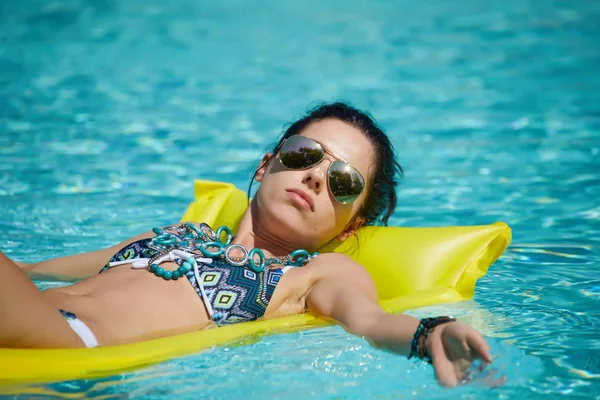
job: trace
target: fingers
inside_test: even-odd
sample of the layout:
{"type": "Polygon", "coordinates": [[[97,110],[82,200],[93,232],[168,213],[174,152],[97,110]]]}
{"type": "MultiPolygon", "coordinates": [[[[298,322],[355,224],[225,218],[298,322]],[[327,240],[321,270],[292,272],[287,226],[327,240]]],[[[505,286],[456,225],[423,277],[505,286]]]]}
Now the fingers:
{"type": "Polygon", "coordinates": [[[507,379],[507,375],[503,375],[497,379],[493,379],[497,371],[494,369],[495,370],[491,370],[485,378],[483,382],[484,385],[491,388],[494,388],[502,386],[506,383],[507,379]]]}
{"type": "Polygon", "coordinates": [[[485,367],[485,364],[482,363],[478,369],[469,371],[460,379],[460,384],[463,385],[471,383],[475,383],[483,386],[491,388],[495,388],[503,385],[507,382],[507,378],[505,374],[498,378],[495,378],[497,371],[496,369],[492,369],[488,371],[485,375],[482,374],[485,367]]]}
{"type": "Polygon", "coordinates": [[[467,335],[467,343],[471,349],[475,350],[479,358],[480,358],[487,363],[491,363],[493,361],[490,353],[490,349],[489,345],[481,335],[477,333],[477,334],[467,335]]]}
{"type": "Polygon", "coordinates": [[[430,348],[436,377],[440,385],[447,387],[455,387],[458,383],[453,363],[446,357],[445,352],[441,338],[437,336],[436,340],[431,340],[430,348]]]}
{"type": "MultiPolygon", "coordinates": [[[[473,360],[478,358],[483,361],[477,371],[473,371],[474,375],[467,378],[467,382],[482,372],[486,365],[493,362],[490,352],[490,348],[487,342],[477,331],[468,329],[460,331],[460,329],[456,331],[447,330],[448,335],[444,336],[443,332],[436,332],[435,330],[430,338],[430,353],[432,357],[435,370],[436,377],[441,386],[452,387],[456,386],[467,371],[473,360]]],[[[503,383],[502,378],[493,384],[500,385],[503,383]]]]}

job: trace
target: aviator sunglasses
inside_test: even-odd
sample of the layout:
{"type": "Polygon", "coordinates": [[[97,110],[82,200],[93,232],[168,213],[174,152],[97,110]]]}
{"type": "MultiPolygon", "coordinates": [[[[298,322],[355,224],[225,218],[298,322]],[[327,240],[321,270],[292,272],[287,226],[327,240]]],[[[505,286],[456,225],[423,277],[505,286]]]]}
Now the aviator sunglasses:
{"type": "Polygon", "coordinates": [[[343,159],[324,147],[319,143],[312,139],[305,136],[295,135],[288,138],[282,143],[279,154],[279,158],[282,165],[286,168],[292,170],[301,170],[310,168],[320,163],[325,157],[325,152],[336,159],[328,167],[328,183],[329,191],[336,201],[343,204],[349,204],[355,201],[364,190],[364,179],[360,173],[352,166],[343,159]]]}

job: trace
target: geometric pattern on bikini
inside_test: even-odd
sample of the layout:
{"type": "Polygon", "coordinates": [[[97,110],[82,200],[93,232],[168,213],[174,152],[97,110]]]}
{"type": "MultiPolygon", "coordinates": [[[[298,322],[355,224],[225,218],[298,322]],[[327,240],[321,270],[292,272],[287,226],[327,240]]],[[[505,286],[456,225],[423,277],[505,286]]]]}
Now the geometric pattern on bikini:
{"type": "MultiPolygon", "coordinates": [[[[199,271],[205,292],[214,311],[212,319],[218,326],[254,320],[263,316],[279,281],[283,274],[281,269],[266,269],[259,273],[254,272],[248,268],[232,266],[219,259],[213,259],[210,264],[198,262],[199,271]]],[[[117,252],[98,273],[100,273],[110,268],[108,264],[112,262],[143,258],[150,258],[158,253],[147,245],[153,238],[146,238],[129,244],[117,252]]],[[[185,275],[199,296],[203,300],[193,269],[185,275]]],[[[180,258],[174,261],[180,266],[183,262],[180,258]]]]}
{"type": "Polygon", "coordinates": [[[116,253],[99,272],[100,273],[110,268],[109,263],[117,261],[121,261],[133,259],[146,258],[150,258],[158,252],[147,245],[153,239],[149,238],[139,240],[128,245],[123,248],[116,253]]]}
{"type": "MultiPolygon", "coordinates": [[[[282,275],[282,271],[278,269],[265,270],[260,273],[256,273],[246,268],[231,266],[216,258],[210,264],[198,262],[199,275],[206,295],[214,311],[212,318],[215,323],[219,326],[242,322],[255,320],[263,316],[274,292],[276,286],[282,275]]],[[[200,297],[202,297],[194,273],[191,271],[185,274],[200,297]]]]}

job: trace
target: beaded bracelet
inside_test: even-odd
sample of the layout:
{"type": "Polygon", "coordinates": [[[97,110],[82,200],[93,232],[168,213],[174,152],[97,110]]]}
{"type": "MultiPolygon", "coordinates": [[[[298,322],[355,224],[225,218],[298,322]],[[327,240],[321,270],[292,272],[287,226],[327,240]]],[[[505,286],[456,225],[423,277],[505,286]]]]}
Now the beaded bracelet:
{"type": "Polygon", "coordinates": [[[434,328],[445,323],[456,321],[456,319],[448,316],[440,316],[440,317],[420,319],[420,323],[415,333],[411,342],[411,350],[408,359],[417,356],[428,363],[432,363],[432,359],[425,346],[427,338],[431,332],[433,332],[434,328]]]}

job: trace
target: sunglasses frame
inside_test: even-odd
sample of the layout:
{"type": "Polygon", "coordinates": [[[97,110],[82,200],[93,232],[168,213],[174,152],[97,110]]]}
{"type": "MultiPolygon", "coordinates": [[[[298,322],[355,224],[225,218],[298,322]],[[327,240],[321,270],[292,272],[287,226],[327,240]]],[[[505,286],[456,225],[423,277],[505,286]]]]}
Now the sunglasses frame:
{"type": "Polygon", "coordinates": [[[351,204],[357,200],[364,191],[366,186],[364,177],[362,175],[354,166],[319,142],[312,138],[300,135],[293,135],[283,140],[277,151],[277,153],[280,164],[285,168],[289,170],[306,170],[315,167],[325,160],[325,154],[328,154],[335,159],[329,165],[327,169],[327,185],[329,192],[336,202],[343,204],[351,204]],[[285,143],[296,136],[301,137],[317,145],[319,149],[323,152],[323,157],[317,162],[304,168],[290,168],[284,165],[280,155],[285,143]],[[330,173],[331,167],[336,161],[341,162],[351,167],[358,175],[362,181],[362,188],[360,193],[351,201],[341,201],[337,199],[332,190],[330,180],[330,173]]]}

